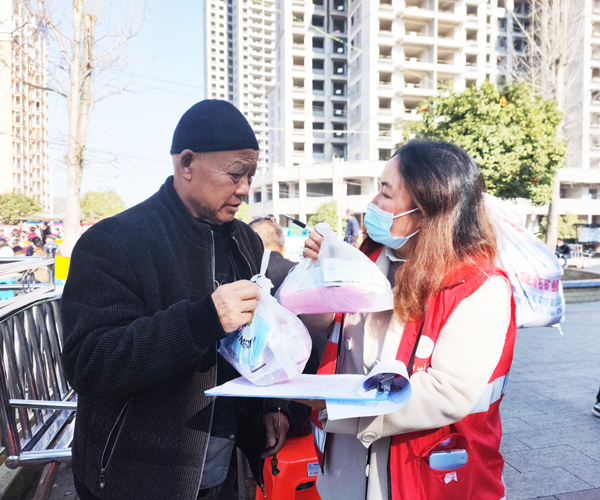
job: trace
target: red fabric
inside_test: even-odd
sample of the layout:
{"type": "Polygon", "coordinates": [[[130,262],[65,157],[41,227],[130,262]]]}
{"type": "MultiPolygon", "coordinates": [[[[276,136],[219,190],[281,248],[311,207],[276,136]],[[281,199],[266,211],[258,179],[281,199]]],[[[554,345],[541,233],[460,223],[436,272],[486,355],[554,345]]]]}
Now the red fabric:
{"type": "MultiPolygon", "coordinates": [[[[390,454],[390,482],[393,500],[462,500],[466,499],[499,500],[505,495],[502,479],[503,460],[499,448],[502,431],[499,412],[501,398],[490,405],[487,411],[471,414],[452,425],[442,428],[393,436],[390,454]],[[429,453],[434,450],[446,450],[465,449],[470,453],[468,463],[455,471],[439,471],[430,468],[428,462],[429,453]],[[456,473],[456,480],[452,480],[452,473],[456,473]]],[[[471,295],[491,276],[506,276],[503,272],[489,263],[479,261],[478,265],[465,264],[449,277],[448,287],[430,300],[422,335],[426,335],[435,343],[445,323],[461,301],[471,295]]],[[[510,368],[516,335],[515,304],[511,296],[511,318],[501,358],[489,382],[507,374],[510,368]]],[[[409,321],[402,339],[397,358],[405,363],[409,361],[422,321],[409,321]]],[[[431,357],[424,359],[416,358],[411,375],[418,371],[427,370],[431,357]]]]}

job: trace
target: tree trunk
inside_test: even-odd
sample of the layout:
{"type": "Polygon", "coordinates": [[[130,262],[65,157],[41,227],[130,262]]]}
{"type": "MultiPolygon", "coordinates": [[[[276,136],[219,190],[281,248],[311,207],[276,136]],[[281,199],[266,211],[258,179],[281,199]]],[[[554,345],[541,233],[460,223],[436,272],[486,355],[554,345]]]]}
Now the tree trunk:
{"type": "Polygon", "coordinates": [[[92,63],[92,53],[96,20],[94,16],[84,14],[84,0],[73,0],[74,25],[73,48],[73,58],[70,70],[70,91],[68,95],[68,106],[69,126],[68,147],[66,156],[67,176],[67,196],[66,211],[64,221],[64,233],[63,254],[70,256],[79,235],[81,214],[80,201],[87,131],[92,102],[91,93],[92,63]]]}
{"type": "MultiPolygon", "coordinates": [[[[557,171],[554,179],[552,196],[548,211],[547,222],[547,228],[546,243],[553,251],[557,245],[558,234],[559,212],[558,206],[560,202],[560,185],[559,172],[557,171]]],[[[566,66],[563,61],[558,60],[556,67],[556,93],[555,97],[558,103],[560,109],[563,113],[563,117],[557,129],[557,136],[562,140],[564,137],[564,113],[566,109],[566,83],[565,79],[566,75],[566,66]]]]}
{"type": "Polygon", "coordinates": [[[73,0],[74,31],[73,40],[73,57],[70,70],[70,90],[67,98],[68,104],[69,131],[67,152],[65,158],[67,169],[67,191],[66,210],[63,228],[63,253],[69,257],[79,234],[81,174],[79,170],[79,146],[77,142],[77,137],[80,97],[81,75],[81,42],[84,12],[83,0],[73,0]]]}

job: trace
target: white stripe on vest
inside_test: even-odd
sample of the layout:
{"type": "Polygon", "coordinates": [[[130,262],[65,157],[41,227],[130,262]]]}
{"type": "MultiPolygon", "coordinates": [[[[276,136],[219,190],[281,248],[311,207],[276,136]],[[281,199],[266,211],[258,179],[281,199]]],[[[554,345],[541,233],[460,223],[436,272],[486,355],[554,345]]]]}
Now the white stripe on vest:
{"type": "Polygon", "coordinates": [[[505,391],[508,378],[508,373],[496,379],[492,382],[488,383],[482,395],[479,399],[473,410],[469,413],[473,414],[487,411],[489,409],[490,405],[497,401],[501,398],[505,391]]]}

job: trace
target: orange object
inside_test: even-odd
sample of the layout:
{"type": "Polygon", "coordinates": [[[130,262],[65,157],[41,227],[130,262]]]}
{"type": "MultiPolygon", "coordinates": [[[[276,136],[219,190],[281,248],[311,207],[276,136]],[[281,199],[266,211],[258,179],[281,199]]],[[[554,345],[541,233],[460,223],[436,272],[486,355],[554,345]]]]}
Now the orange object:
{"type": "MultiPolygon", "coordinates": [[[[266,459],[264,469],[264,476],[266,500],[320,500],[316,485],[317,477],[320,473],[320,468],[314,448],[313,437],[310,435],[305,437],[288,439],[284,447],[277,455],[278,462],[277,467],[281,473],[274,477],[272,473],[271,457],[266,459]]],[[[257,487],[256,500],[264,498],[262,491],[257,487]]]]}

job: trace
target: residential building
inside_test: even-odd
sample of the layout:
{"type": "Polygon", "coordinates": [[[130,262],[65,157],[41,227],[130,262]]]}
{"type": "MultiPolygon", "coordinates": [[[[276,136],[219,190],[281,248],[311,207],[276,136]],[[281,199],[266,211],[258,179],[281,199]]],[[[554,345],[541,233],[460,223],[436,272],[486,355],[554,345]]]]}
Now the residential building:
{"type": "MultiPolygon", "coordinates": [[[[561,214],[569,212],[578,215],[581,223],[600,225],[600,0],[580,0],[575,18],[582,14],[580,46],[568,72],[569,89],[565,119],[565,134],[568,141],[567,167],[558,172],[561,182],[561,198],[558,206],[561,214]]],[[[534,209],[535,214],[545,214],[545,207],[534,209]]]]}
{"type": "Polygon", "coordinates": [[[50,212],[50,174],[48,164],[48,119],[47,86],[47,50],[46,39],[38,29],[37,19],[29,12],[24,2],[2,1],[0,5],[0,175],[0,192],[13,192],[25,194],[36,199],[45,213],[50,212]]]}
{"type": "Polygon", "coordinates": [[[274,7],[271,2],[257,2],[250,0],[206,0],[204,4],[205,36],[205,85],[207,98],[227,100],[235,105],[247,118],[255,131],[261,152],[258,166],[265,168],[269,152],[267,128],[268,126],[266,89],[273,85],[274,75],[274,46],[275,24],[274,7]]]}
{"type": "MultiPolygon", "coordinates": [[[[500,84],[512,80],[517,57],[525,50],[530,5],[524,0],[279,0],[276,4],[276,79],[269,92],[270,153],[268,169],[256,177],[250,200],[252,217],[271,213],[280,215],[284,207],[305,221],[321,203],[335,198],[342,209],[351,208],[360,216],[367,206],[360,197],[372,192],[384,161],[389,159],[401,139],[402,129],[396,125],[399,121],[419,119],[418,110],[424,99],[446,89],[460,91],[488,80],[500,84]],[[369,165],[362,176],[356,165],[369,165]]],[[[561,189],[560,213],[576,213],[584,223],[600,224],[600,26],[600,0],[579,0],[584,17],[581,47],[569,71],[572,82],[565,122],[568,151],[567,166],[560,171],[561,189]]],[[[533,230],[548,208],[520,202],[533,230]]]]}

